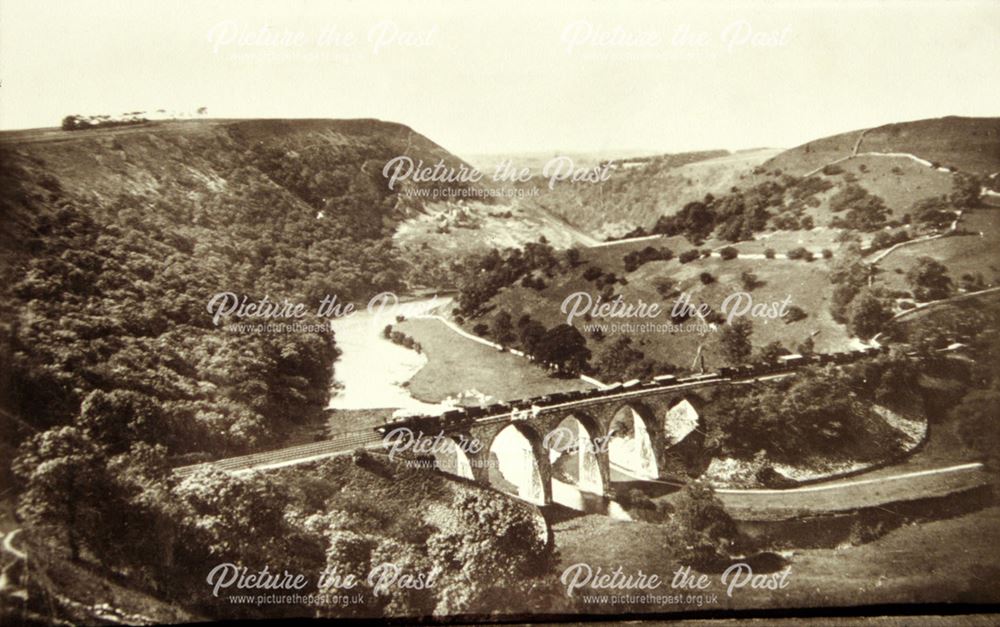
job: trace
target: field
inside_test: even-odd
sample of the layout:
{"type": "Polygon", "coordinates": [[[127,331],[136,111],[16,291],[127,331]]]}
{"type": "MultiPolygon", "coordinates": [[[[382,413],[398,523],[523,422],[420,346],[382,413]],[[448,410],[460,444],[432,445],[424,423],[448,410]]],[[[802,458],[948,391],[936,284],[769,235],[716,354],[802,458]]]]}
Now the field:
{"type": "Polygon", "coordinates": [[[891,289],[898,290],[910,289],[905,280],[905,273],[919,257],[929,256],[943,263],[948,269],[950,276],[955,283],[965,273],[982,273],[987,288],[998,284],[1000,280],[1000,209],[989,208],[973,210],[965,213],[959,227],[972,233],[947,237],[902,247],[889,254],[878,264],[883,271],[879,276],[879,281],[891,289]]]}
{"type": "MultiPolygon", "coordinates": [[[[771,591],[746,588],[735,590],[730,599],[717,573],[708,575],[712,583],[705,592],[718,594],[719,604],[700,608],[692,605],[634,606],[637,611],[653,612],[730,609],[833,606],[851,606],[886,603],[976,602],[996,604],[1000,597],[995,585],[1000,573],[989,552],[979,548],[1000,544],[1000,508],[995,505],[982,510],[947,519],[903,526],[867,544],[821,549],[800,549],[791,554],[787,589],[771,591]]],[[[626,573],[657,573],[668,580],[656,593],[671,594],[670,581],[674,569],[681,566],[668,559],[672,539],[664,527],[647,523],[617,522],[601,516],[588,516],[557,523],[554,534],[561,558],[561,569],[580,561],[609,571],[621,566],[626,573]]],[[[621,605],[604,611],[625,611],[621,605]]]]}
{"type": "MultiPolygon", "coordinates": [[[[793,349],[811,335],[818,351],[845,350],[852,342],[843,326],[834,322],[829,314],[828,261],[819,259],[812,262],[785,260],[702,258],[683,265],[676,260],[650,262],[629,273],[624,272],[622,256],[627,252],[649,246],[670,248],[677,253],[694,247],[681,238],[674,237],[587,249],[581,252],[582,264],[567,274],[555,276],[542,291],[516,286],[505,288],[493,299],[494,311],[508,310],[516,321],[523,311],[550,327],[566,321],[566,314],[561,311],[562,302],[572,293],[584,292],[595,298],[600,292],[593,283],[582,279],[583,269],[592,264],[625,277],[628,285],[615,285],[615,291],[629,303],[661,303],[666,311],[651,321],[662,324],[669,323],[669,312],[678,296],[665,299],[655,290],[655,281],[661,277],[673,278],[677,290],[689,294],[692,303],[705,302],[718,312],[728,295],[745,290],[740,281],[741,272],[750,271],[757,275],[758,283],[750,293],[755,303],[775,303],[790,297],[790,305],[801,307],[809,317],[795,323],[763,318],[754,318],[753,344],[759,347],[773,341],[781,341],[786,348],[793,349]],[[705,286],[698,275],[708,271],[715,281],[705,286]]],[[[718,348],[717,332],[710,331],[703,333],[686,330],[631,334],[635,343],[646,355],[686,368],[691,366],[699,347],[702,343],[707,368],[716,368],[725,362],[718,348]]],[[[588,347],[596,354],[610,341],[588,337],[588,347]]],[[[593,322],[645,322],[645,319],[606,319],[593,322]]],[[[588,323],[580,318],[573,321],[578,328],[588,323]]],[[[471,328],[479,319],[466,322],[467,330],[471,328]]]]}
{"type": "Polygon", "coordinates": [[[812,217],[816,225],[825,227],[836,214],[829,210],[829,200],[841,189],[854,182],[883,200],[891,212],[889,219],[900,219],[911,210],[914,203],[924,199],[948,194],[952,189],[952,174],[935,170],[905,157],[860,156],[847,159],[836,165],[844,171],[838,174],[828,175],[819,172],[813,176],[829,181],[835,187],[815,195],[820,202],[819,206],[807,208],[804,214],[812,217]]]}
{"type": "Polygon", "coordinates": [[[417,340],[421,345],[429,362],[409,381],[409,390],[414,397],[427,402],[439,402],[462,395],[465,399],[478,402],[480,394],[492,399],[507,400],[522,398],[560,391],[585,389],[593,387],[577,379],[562,379],[549,376],[547,371],[524,358],[503,352],[460,336],[437,319],[409,319],[393,327],[417,340]]]}

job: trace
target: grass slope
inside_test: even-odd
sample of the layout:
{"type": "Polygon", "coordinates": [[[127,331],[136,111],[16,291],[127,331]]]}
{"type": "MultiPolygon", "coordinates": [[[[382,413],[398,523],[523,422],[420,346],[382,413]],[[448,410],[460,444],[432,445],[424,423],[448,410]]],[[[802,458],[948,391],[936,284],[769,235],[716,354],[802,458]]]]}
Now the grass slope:
{"type": "MultiPolygon", "coordinates": [[[[757,275],[760,285],[750,293],[756,303],[772,303],[790,297],[790,304],[801,307],[808,315],[806,319],[790,324],[780,320],[754,319],[753,344],[759,347],[777,339],[791,350],[811,335],[818,351],[844,350],[851,342],[844,327],[835,323],[828,312],[830,291],[817,287],[828,285],[828,261],[819,259],[812,262],[784,260],[702,258],[682,265],[677,259],[647,263],[631,273],[625,273],[622,258],[627,252],[651,245],[657,247],[666,246],[678,253],[693,247],[681,238],[662,238],[654,241],[633,242],[583,250],[581,256],[583,263],[569,273],[549,280],[544,290],[538,291],[517,285],[503,289],[491,302],[495,308],[483,318],[488,324],[497,311],[508,310],[516,321],[522,313],[527,313],[549,327],[565,322],[567,316],[560,310],[564,300],[573,292],[584,292],[596,298],[599,292],[592,283],[583,279],[582,272],[590,264],[626,277],[628,285],[615,285],[615,291],[629,303],[661,303],[666,311],[651,322],[667,324],[676,296],[664,300],[655,290],[655,280],[662,277],[674,279],[677,289],[690,294],[692,303],[705,302],[718,312],[726,297],[744,289],[740,282],[740,273],[750,271],[757,275]],[[704,286],[699,277],[702,272],[710,272],[716,281],[704,286]]],[[[646,355],[686,368],[691,366],[699,347],[702,343],[707,367],[715,368],[726,363],[719,349],[718,332],[700,333],[685,331],[667,333],[653,332],[632,334],[633,340],[646,355]]],[[[594,354],[613,340],[588,338],[588,346],[594,354]]],[[[644,322],[639,319],[608,319],[593,322],[644,322]]],[[[573,321],[578,330],[587,322],[579,318],[573,321]]],[[[466,322],[468,330],[479,320],[466,322]]],[[[621,333],[608,333],[613,338],[621,333]]]]}
{"type": "MultiPolygon", "coordinates": [[[[954,167],[962,171],[987,174],[1000,170],[1000,118],[970,118],[951,116],[940,118],[890,124],[866,130],[858,152],[906,152],[947,167],[954,167]]],[[[766,169],[778,169],[791,174],[800,175],[851,154],[863,131],[857,130],[812,141],[779,154],[764,164],[766,169]]]]}
{"type": "Polygon", "coordinates": [[[494,349],[461,336],[436,319],[409,319],[401,323],[395,324],[394,328],[416,339],[429,361],[409,382],[409,390],[414,397],[427,402],[436,402],[461,396],[473,402],[478,394],[484,394],[494,399],[509,400],[562,391],[584,389],[592,387],[577,379],[563,379],[550,376],[547,371],[524,358],[494,349]]]}

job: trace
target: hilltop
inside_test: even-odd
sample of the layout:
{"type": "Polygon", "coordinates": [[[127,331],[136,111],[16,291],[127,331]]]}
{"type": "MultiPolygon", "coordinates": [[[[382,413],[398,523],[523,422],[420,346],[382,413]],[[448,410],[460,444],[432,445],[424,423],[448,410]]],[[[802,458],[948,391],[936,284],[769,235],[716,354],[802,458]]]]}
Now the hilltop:
{"type": "Polygon", "coordinates": [[[985,175],[1000,171],[1000,118],[970,118],[950,116],[941,118],[895,123],[868,129],[861,129],[815,140],[783,152],[764,163],[764,168],[770,170],[777,169],[799,177],[833,161],[858,153],[905,153],[914,155],[931,163],[959,171],[985,175]]]}

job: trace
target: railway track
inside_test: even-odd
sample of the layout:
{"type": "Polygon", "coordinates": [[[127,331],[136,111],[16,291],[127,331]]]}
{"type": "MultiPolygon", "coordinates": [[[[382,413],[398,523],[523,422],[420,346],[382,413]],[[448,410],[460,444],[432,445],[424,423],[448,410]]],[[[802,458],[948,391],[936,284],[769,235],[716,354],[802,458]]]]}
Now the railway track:
{"type": "Polygon", "coordinates": [[[381,438],[372,429],[345,433],[323,441],[218,460],[217,461],[174,468],[174,474],[182,478],[189,476],[198,470],[208,467],[234,473],[291,465],[333,456],[350,452],[359,447],[370,447],[380,444],[381,438]]]}
{"type": "MultiPolygon", "coordinates": [[[[653,382],[632,387],[627,384],[604,390],[596,395],[570,400],[560,400],[529,409],[508,407],[505,411],[475,418],[474,422],[484,424],[525,419],[529,416],[586,407],[592,405],[638,398],[651,394],[684,390],[723,383],[736,385],[794,376],[804,364],[783,364],[776,373],[771,369],[756,372],[752,366],[748,372],[738,368],[659,383],[653,382]]],[[[175,468],[174,473],[180,477],[186,477],[200,469],[208,467],[232,473],[239,473],[299,464],[347,453],[359,447],[376,448],[381,447],[382,437],[374,428],[341,434],[323,441],[175,468]]],[[[395,424],[390,423],[383,428],[408,426],[409,422],[405,420],[395,424]]],[[[852,361],[867,352],[855,351],[852,361]]],[[[443,431],[450,431],[450,424],[440,424],[443,431]]]]}

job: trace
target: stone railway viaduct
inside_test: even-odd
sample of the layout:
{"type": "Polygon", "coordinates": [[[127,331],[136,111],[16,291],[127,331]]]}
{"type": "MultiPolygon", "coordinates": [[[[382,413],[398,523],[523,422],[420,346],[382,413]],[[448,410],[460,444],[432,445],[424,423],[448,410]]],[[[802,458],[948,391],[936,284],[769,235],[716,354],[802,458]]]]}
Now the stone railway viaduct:
{"type": "Polygon", "coordinates": [[[558,466],[565,481],[567,473],[580,490],[601,495],[609,494],[613,469],[638,480],[660,478],[667,467],[698,462],[704,438],[701,415],[711,411],[711,401],[719,387],[792,376],[794,372],[740,379],[713,374],[664,384],[649,383],[596,396],[511,411],[451,426],[434,422],[422,425],[404,420],[385,427],[383,444],[392,451],[432,454],[439,469],[497,488],[498,469],[507,484],[501,487],[539,505],[552,503],[554,470],[558,466]],[[513,438],[520,446],[508,445],[513,438]]]}

